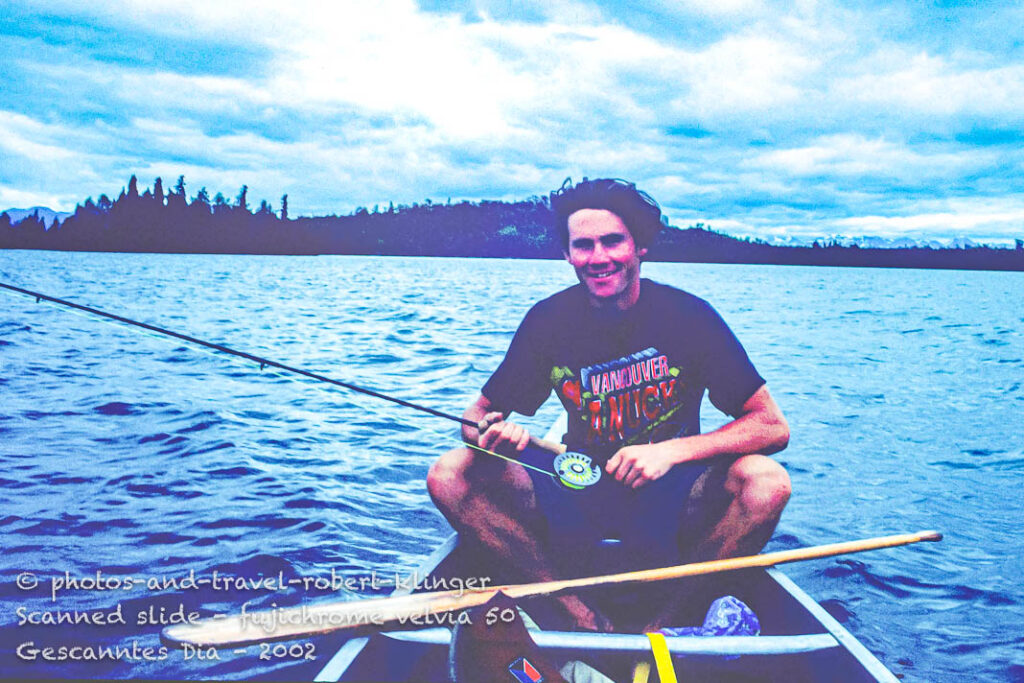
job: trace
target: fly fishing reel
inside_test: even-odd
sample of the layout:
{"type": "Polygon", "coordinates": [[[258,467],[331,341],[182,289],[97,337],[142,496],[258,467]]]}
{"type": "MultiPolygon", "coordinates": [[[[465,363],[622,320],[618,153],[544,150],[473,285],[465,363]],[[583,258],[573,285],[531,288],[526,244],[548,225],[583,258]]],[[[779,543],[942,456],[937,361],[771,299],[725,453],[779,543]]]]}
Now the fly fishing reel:
{"type": "Polygon", "coordinates": [[[578,490],[584,489],[597,483],[601,476],[601,468],[594,465],[592,459],[588,456],[580,453],[570,452],[564,452],[555,457],[553,461],[553,467],[560,483],[569,489],[578,490]]]}

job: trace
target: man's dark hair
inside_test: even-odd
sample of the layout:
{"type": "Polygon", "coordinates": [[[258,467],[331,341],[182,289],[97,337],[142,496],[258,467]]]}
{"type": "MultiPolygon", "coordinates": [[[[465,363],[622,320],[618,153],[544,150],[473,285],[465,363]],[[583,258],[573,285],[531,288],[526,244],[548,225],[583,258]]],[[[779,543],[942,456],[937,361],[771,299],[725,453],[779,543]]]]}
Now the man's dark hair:
{"type": "Polygon", "coordinates": [[[610,211],[618,216],[629,230],[638,248],[646,248],[650,246],[663,226],[661,210],[656,201],[647,194],[637,189],[634,183],[619,179],[584,179],[574,186],[568,177],[561,187],[550,194],[550,205],[554,215],[554,226],[564,250],[568,252],[568,219],[571,214],[582,209],[601,209],[610,211]]]}

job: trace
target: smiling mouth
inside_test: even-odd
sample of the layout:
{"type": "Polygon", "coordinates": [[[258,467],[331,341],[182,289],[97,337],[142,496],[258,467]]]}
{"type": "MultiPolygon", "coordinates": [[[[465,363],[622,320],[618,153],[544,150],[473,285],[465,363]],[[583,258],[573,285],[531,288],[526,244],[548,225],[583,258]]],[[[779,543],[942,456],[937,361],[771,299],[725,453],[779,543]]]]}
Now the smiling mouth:
{"type": "Polygon", "coordinates": [[[620,269],[613,269],[613,270],[596,273],[592,272],[591,273],[587,273],[587,277],[593,279],[598,280],[602,280],[607,279],[612,276],[618,273],[620,269]]]}

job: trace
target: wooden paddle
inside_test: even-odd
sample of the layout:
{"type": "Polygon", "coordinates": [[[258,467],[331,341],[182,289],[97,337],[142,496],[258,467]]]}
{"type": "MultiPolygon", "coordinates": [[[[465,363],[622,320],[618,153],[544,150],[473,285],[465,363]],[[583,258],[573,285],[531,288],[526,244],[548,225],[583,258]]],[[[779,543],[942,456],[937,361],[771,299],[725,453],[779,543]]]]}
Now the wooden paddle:
{"type": "Polygon", "coordinates": [[[348,628],[382,628],[400,625],[429,626],[452,625],[452,620],[443,620],[437,615],[469,609],[486,603],[500,591],[513,599],[545,595],[555,595],[596,586],[658,581],[726,571],[760,567],[905,545],[925,541],[941,541],[943,535],[935,531],[923,531],[763,554],[608,575],[537,583],[496,586],[484,589],[429,592],[364,600],[339,601],[215,617],[190,623],[167,626],[160,637],[166,645],[181,648],[191,646],[224,648],[317,635],[348,628]]]}

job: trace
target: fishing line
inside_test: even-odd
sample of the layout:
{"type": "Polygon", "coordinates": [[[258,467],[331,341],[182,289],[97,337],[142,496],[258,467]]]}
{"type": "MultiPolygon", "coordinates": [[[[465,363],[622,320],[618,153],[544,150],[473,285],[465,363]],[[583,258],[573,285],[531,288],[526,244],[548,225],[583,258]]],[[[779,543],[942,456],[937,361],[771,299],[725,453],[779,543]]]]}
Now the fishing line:
{"type": "MultiPolygon", "coordinates": [[[[262,371],[266,368],[281,370],[384,400],[478,429],[479,425],[473,421],[448,413],[315,373],[194,337],[58,298],[3,283],[0,283],[0,288],[35,298],[37,302],[60,305],[85,318],[84,313],[128,325],[139,330],[141,334],[162,340],[170,337],[189,342],[213,357],[222,358],[213,351],[257,363],[262,371]]],[[[553,477],[558,477],[555,473],[461,440],[424,427],[424,431],[442,439],[456,441],[477,451],[491,455],[553,477]]],[[[278,376],[293,379],[292,375],[273,372],[278,376]]]]}

